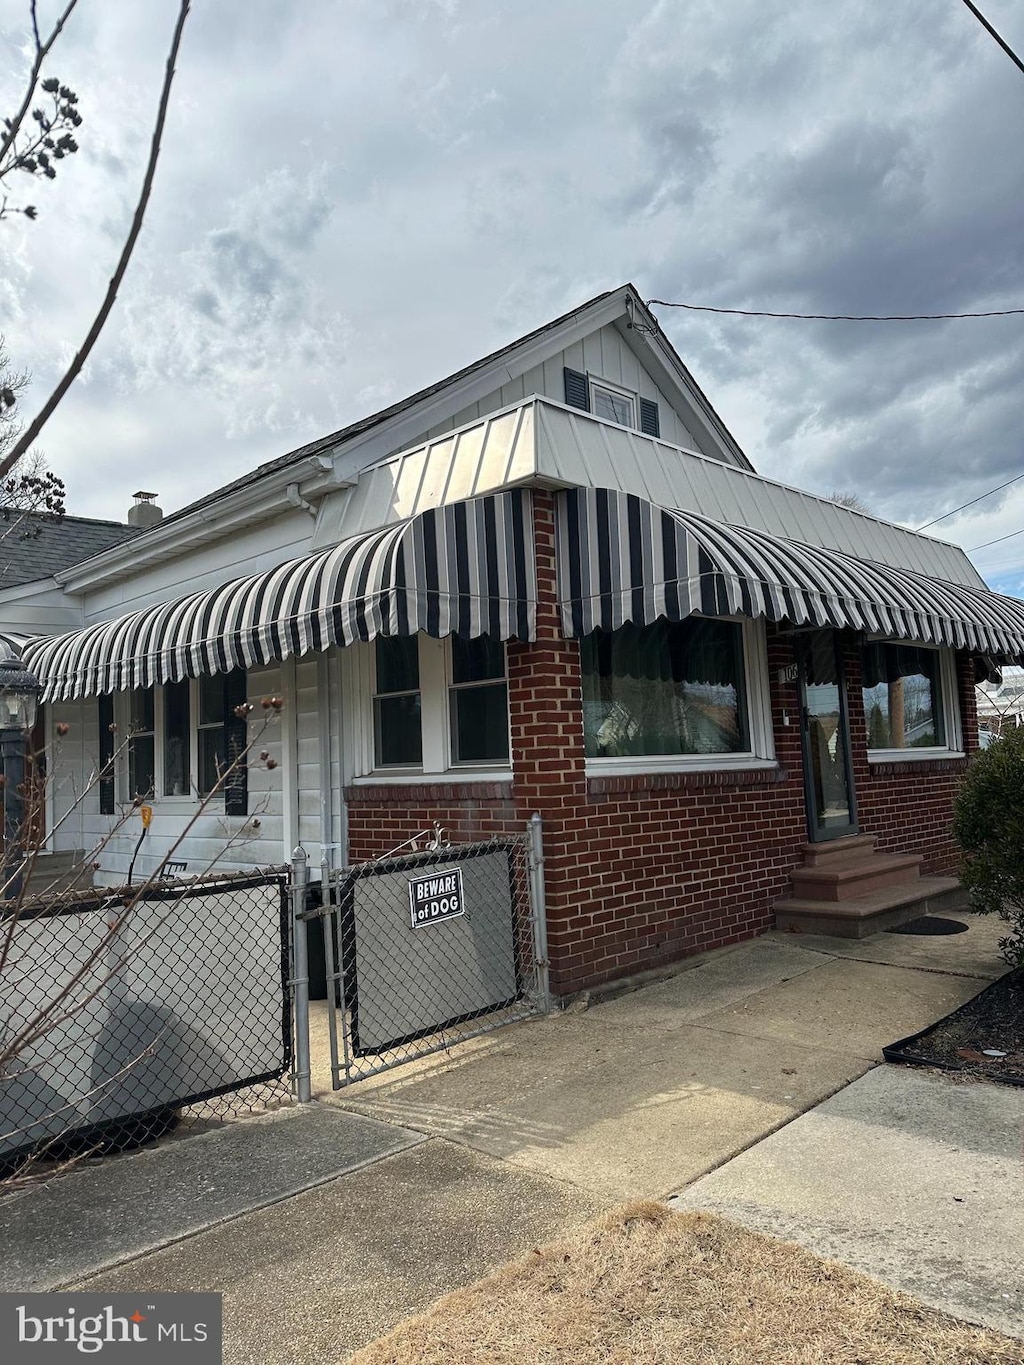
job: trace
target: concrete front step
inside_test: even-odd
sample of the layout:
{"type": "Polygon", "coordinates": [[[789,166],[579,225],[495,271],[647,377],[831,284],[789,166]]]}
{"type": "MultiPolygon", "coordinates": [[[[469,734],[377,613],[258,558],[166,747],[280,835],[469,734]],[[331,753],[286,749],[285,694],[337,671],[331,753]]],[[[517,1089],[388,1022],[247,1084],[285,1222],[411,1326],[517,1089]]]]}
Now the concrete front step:
{"type": "Polygon", "coordinates": [[[898,855],[876,854],[833,866],[828,863],[812,867],[796,867],[791,874],[794,893],[801,900],[845,901],[885,888],[914,883],[918,880],[923,859],[920,855],[898,855]]]}
{"type": "Polygon", "coordinates": [[[912,884],[879,889],[850,900],[837,901],[796,898],[781,901],[775,904],[776,928],[786,931],[830,935],[847,938],[862,938],[927,914],[943,915],[967,911],[969,907],[968,893],[957,879],[944,877],[922,877],[912,884]]]}
{"type": "Polygon", "coordinates": [[[873,855],[876,841],[875,835],[865,835],[848,836],[816,843],[805,844],[800,850],[803,863],[807,868],[825,865],[832,867],[859,860],[873,855]]]}

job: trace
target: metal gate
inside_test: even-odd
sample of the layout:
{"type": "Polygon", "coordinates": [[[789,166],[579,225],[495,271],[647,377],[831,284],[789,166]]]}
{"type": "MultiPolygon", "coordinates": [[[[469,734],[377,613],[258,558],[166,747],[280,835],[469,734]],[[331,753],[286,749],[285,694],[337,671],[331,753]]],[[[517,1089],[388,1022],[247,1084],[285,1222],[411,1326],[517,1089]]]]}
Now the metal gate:
{"type": "MultiPolygon", "coordinates": [[[[536,816],[523,833],[466,844],[449,844],[438,826],[381,859],[339,870],[322,869],[319,906],[308,909],[303,918],[322,920],[333,1089],[335,1089],[549,1008],[540,819],[536,816]]],[[[309,974],[305,961],[296,960],[295,983],[309,974]]]]}

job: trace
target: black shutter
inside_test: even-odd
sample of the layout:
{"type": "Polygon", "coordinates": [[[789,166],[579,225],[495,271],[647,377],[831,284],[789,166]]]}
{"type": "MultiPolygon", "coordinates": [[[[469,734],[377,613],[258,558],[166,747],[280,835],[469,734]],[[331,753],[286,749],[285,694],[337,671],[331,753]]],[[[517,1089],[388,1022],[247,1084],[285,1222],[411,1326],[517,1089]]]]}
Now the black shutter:
{"type": "Polygon", "coordinates": [[[639,401],[640,413],[640,427],[642,432],[660,439],[660,427],[659,408],[657,402],[641,397],[639,401]]]}
{"type": "Polygon", "coordinates": [[[100,814],[111,815],[115,813],[115,779],[114,768],[115,736],[112,728],[114,723],[114,706],[112,694],[106,694],[98,696],[99,737],[99,765],[100,769],[99,790],[100,814]]]}
{"type": "Polygon", "coordinates": [[[225,751],[227,766],[238,763],[225,781],[225,815],[248,815],[247,757],[243,757],[248,743],[248,726],[245,705],[247,701],[247,673],[240,668],[225,674],[225,751]]]}
{"type": "Polygon", "coordinates": [[[588,380],[586,375],[564,366],[565,400],[566,404],[584,411],[590,411],[589,390],[588,380]]]}

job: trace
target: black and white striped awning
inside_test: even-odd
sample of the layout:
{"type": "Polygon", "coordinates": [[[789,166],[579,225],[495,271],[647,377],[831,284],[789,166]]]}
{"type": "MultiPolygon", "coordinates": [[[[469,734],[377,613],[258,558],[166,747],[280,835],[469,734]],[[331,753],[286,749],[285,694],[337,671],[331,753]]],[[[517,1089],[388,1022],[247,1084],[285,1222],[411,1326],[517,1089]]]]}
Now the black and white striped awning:
{"type": "Polygon", "coordinates": [[[1024,602],[861,559],[848,554],[714,521],[690,512],[663,508],[635,496],[601,489],[573,489],[558,493],[557,546],[558,582],[563,632],[572,639],[599,629],[611,631],[628,622],[647,625],[662,617],[675,621],[696,613],[712,616],[736,615],[792,624],[844,628],[965,649],[1006,661],[1024,660],[1024,602]]]}
{"type": "Polygon", "coordinates": [[[8,631],[0,632],[0,662],[17,661],[21,660],[24,647],[32,637],[25,635],[8,631]]]}
{"type": "Polygon", "coordinates": [[[264,664],[296,655],[385,635],[488,635],[497,639],[534,639],[536,619],[536,574],[531,501],[528,490],[515,490],[423,512],[410,520],[346,540],[330,550],[285,563],[272,570],[65,635],[30,642],[23,651],[24,662],[44,683],[46,699],[58,700],[141,687],[264,664]]]}

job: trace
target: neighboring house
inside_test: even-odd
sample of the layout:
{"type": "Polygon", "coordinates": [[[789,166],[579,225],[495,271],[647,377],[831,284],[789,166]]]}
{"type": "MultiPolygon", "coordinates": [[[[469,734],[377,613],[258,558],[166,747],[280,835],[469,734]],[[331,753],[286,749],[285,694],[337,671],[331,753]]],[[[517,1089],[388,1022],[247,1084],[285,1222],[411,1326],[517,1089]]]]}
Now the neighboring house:
{"type": "MultiPolygon", "coordinates": [[[[376,857],[438,820],[459,840],[519,830],[534,811],[543,816],[552,986],[560,994],[757,933],[779,923],[873,926],[951,888],[956,855],[948,832],[952,795],[976,742],[975,659],[1024,660],[1024,603],[991,594],[960,549],[757,476],[631,286],[608,293],[408,400],[273,462],[82,563],[61,569],[24,599],[0,590],[0,614],[15,606],[49,631],[64,611],[66,635],[26,646],[25,661],[46,682],[49,718],[70,728],[54,749],[56,847],[95,849],[134,796],[151,792],[154,819],[136,869],[145,875],[187,826],[222,757],[241,741],[235,707],[268,696],[284,698],[278,729],[262,744],[276,765],[256,764],[199,818],[174,856],[191,871],[282,863],[300,840],[317,866],[376,857]],[[132,737],[111,781],[99,784],[72,810],[73,798],[112,750],[111,724],[132,737]]],[[[134,817],[99,853],[99,882],[123,880],[140,832],[134,817]]]]}
{"type": "Polygon", "coordinates": [[[1017,667],[1002,668],[998,681],[986,681],[979,683],[977,702],[978,721],[983,730],[992,735],[1000,735],[1006,729],[1024,724],[1024,669],[1017,667]]]}

